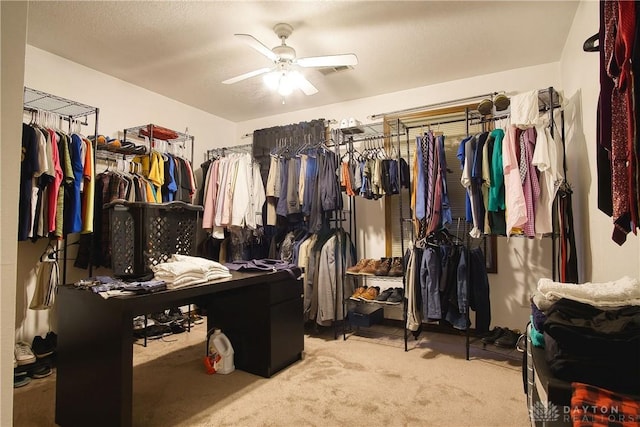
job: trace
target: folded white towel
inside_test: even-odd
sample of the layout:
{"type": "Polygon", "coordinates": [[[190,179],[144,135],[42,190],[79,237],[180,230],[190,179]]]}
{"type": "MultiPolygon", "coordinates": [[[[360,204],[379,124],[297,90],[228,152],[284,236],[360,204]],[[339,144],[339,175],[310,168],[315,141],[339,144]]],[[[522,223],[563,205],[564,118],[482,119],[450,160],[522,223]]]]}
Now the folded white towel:
{"type": "Polygon", "coordinates": [[[167,283],[179,281],[185,278],[190,279],[206,279],[206,273],[200,272],[186,272],[182,274],[178,275],[169,274],[165,272],[158,272],[154,274],[156,279],[165,281],[167,283]]]}
{"type": "Polygon", "coordinates": [[[589,304],[598,307],[619,307],[631,305],[637,306],[640,305],[640,283],[636,279],[625,276],[617,280],[609,282],[595,283],[589,282],[581,284],[571,284],[555,282],[547,278],[540,279],[538,283],[538,290],[549,300],[555,301],[561,298],[565,298],[589,304]]]}
{"type": "Polygon", "coordinates": [[[208,281],[206,278],[191,278],[185,277],[174,282],[166,282],[167,289],[174,289],[193,285],[205,283],[208,281]]]}
{"type": "Polygon", "coordinates": [[[172,261],[176,261],[189,262],[203,267],[207,269],[221,269],[225,271],[230,271],[227,267],[215,261],[204,258],[177,254],[173,254],[171,258],[172,261]]]}
{"type": "Polygon", "coordinates": [[[184,261],[175,261],[173,262],[161,263],[151,267],[152,271],[154,271],[156,277],[163,276],[167,277],[170,276],[179,276],[186,273],[195,273],[203,275],[207,272],[207,268],[200,265],[184,261]]]}
{"type": "Polygon", "coordinates": [[[227,271],[227,272],[222,271],[218,271],[210,270],[206,275],[206,277],[208,281],[220,279],[224,278],[228,278],[232,277],[232,274],[227,271]]]}

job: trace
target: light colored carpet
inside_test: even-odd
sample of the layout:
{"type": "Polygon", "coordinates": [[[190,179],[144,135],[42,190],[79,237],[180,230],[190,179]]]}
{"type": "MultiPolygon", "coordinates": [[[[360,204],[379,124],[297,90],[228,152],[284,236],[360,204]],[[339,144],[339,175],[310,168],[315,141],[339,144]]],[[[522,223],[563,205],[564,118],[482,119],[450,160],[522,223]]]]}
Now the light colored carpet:
{"type": "MultiPolygon", "coordinates": [[[[334,340],[331,330],[305,336],[304,359],[268,380],[240,371],[227,375],[206,375],[202,361],[206,328],[199,324],[189,333],[168,337],[167,341],[151,341],[147,348],[134,344],[134,426],[439,426],[529,426],[519,360],[472,346],[472,361],[465,361],[463,337],[423,332],[417,341],[411,337],[409,352],[403,352],[402,329],[379,327],[367,336],[352,335],[346,340],[334,340]]],[[[54,426],[55,374],[14,391],[14,426],[54,426]]]]}

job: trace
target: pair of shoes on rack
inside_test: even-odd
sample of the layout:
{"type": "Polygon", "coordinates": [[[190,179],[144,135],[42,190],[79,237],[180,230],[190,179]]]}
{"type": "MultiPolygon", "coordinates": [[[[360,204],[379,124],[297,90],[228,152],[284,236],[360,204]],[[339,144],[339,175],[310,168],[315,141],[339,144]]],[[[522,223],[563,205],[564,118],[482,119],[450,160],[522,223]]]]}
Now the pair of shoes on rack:
{"type": "Polygon", "coordinates": [[[180,310],[181,309],[177,307],[175,308],[169,309],[167,315],[172,319],[174,323],[177,323],[181,324],[188,320],[188,316],[187,316],[180,310]]]}
{"type": "Polygon", "coordinates": [[[198,314],[194,312],[191,312],[189,315],[189,322],[192,324],[201,324],[204,322],[204,318],[198,314]]]}
{"type": "Polygon", "coordinates": [[[163,311],[161,312],[154,313],[148,316],[149,317],[153,320],[156,325],[168,325],[175,321],[173,317],[168,315],[166,312],[163,311]]]}
{"type": "Polygon", "coordinates": [[[369,287],[365,286],[361,286],[356,289],[350,298],[350,299],[355,300],[368,301],[372,301],[374,300],[379,296],[380,288],[376,286],[369,287]]]}
{"type": "Polygon", "coordinates": [[[395,287],[397,288],[389,288],[382,291],[376,299],[377,302],[389,304],[398,304],[402,302],[404,297],[404,292],[403,288],[395,287]]]}
{"type": "Polygon", "coordinates": [[[28,375],[27,371],[14,371],[14,388],[19,388],[28,385],[31,381],[31,379],[28,375]]]}
{"type": "Polygon", "coordinates": [[[28,343],[22,342],[18,342],[15,344],[14,355],[15,359],[18,366],[28,365],[36,362],[36,357],[31,347],[28,343]]]}
{"type": "Polygon", "coordinates": [[[394,277],[402,277],[404,274],[404,270],[403,261],[402,257],[394,257],[392,260],[390,268],[387,274],[387,276],[394,277]]]}
{"type": "Polygon", "coordinates": [[[360,259],[356,265],[346,268],[346,274],[363,275],[374,275],[378,268],[380,268],[380,260],[370,259],[360,259]]]}
{"type": "Polygon", "coordinates": [[[379,266],[376,270],[374,274],[378,276],[401,277],[403,275],[404,271],[403,265],[401,257],[390,257],[388,258],[381,258],[379,266]]]}
{"type": "Polygon", "coordinates": [[[514,349],[521,335],[519,331],[506,328],[494,327],[488,334],[480,340],[485,344],[493,344],[498,347],[510,349],[514,349]]]}
{"type": "Polygon", "coordinates": [[[34,337],[31,347],[34,354],[37,358],[43,358],[52,355],[56,351],[57,341],[57,335],[53,332],[49,331],[44,338],[38,335],[34,337]]]}
{"type": "Polygon", "coordinates": [[[147,316],[146,319],[146,326],[145,325],[145,316],[141,315],[136,317],[133,320],[133,327],[134,331],[139,330],[143,330],[145,327],[148,327],[155,324],[154,320],[147,316]]]}
{"type": "Polygon", "coordinates": [[[134,337],[142,339],[146,337],[146,338],[151,339],[156,339],[164,337],[173,334],[172,327],[168,325],[156,324],[148,325],[146,328],[135,330],[133,332],[134,337]]]}
{"type": "Polygon", "coordinates": [[[346,269],[346,274],[378,276],[401,277],[404,273],[403,263],[401,257],[385,257],[378,259],[362,259],[355,265],[346,269]]]}
{"type": "Polygon", "coordinates": [[[371,286],[366,289],[359,297],[360,300],[369,301],[374,301],[378,297],[380,290],[380,288],[376,286],[371,286]]]}
{"type": "Polygon", "coordinates": [[[356,289],[350,298],[354,300],[359,300],[361,295],[369,288],[366,286],[361,286],[357,288],[356,289]]]}
{"type": "Polygon", "coordinates": [[[370,260],[368,259],[360,259],[356,264],[346,269],[346,274],[359,274],[362,269],[367,265],[370,260]]]}

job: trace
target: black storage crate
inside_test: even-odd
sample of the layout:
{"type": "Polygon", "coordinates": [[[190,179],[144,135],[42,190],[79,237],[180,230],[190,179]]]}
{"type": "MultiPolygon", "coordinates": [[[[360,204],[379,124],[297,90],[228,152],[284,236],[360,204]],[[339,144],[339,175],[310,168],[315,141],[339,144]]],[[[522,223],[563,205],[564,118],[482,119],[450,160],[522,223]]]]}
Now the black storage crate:
{"type": "Polygon", "coordinates": [[[159,204],[151,203],[115,201],[107,205],[110,217],[110,236],[112,267],[115,277],[140,277],[152,273],[151,267],[160,263],[166,262],[173,254],[196,255],[198,220],[203,207],[178,201],[159,204]]]}
{"type": "Polygon", "coordinates": [[[374,324],[382,323],[384,316],[383,308],[376,304],[360,304],[348,311],[348,320],[351,325],[358,326],[368,327],[374,324]]]}

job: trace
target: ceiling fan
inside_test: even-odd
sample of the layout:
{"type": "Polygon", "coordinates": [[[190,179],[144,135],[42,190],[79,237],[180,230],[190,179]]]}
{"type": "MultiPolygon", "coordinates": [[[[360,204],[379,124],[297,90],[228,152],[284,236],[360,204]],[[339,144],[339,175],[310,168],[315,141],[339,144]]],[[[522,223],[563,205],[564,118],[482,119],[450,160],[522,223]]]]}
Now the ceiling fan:
{"type": "Polygon", "coordinates": [[[271,88],[278,91],[283,97],[291,93],[297,87],[307,95],[312,95],[318,92],[317,88],[306,79],[296,68],[316,68],[350,66],[357,65],[358,61],[356,54],[345,54],[300,58],[296,58],[296,53],[294,49],[286,44],[286,40],[293,33],[293,27],[285,23],[280,23],[274,26],[274,31],[281,41],[280,45],[270,49],[254,37],[248,34],[234,34],[251,47],[274,62],[274,66],[269,68],[261,68],[223,81],[222,84],[233,84],[243,80],[264,74],[265,83],[271,88]]]}

